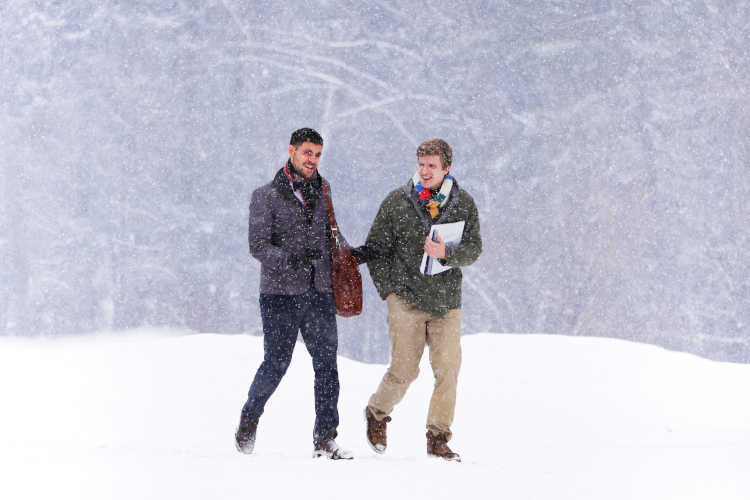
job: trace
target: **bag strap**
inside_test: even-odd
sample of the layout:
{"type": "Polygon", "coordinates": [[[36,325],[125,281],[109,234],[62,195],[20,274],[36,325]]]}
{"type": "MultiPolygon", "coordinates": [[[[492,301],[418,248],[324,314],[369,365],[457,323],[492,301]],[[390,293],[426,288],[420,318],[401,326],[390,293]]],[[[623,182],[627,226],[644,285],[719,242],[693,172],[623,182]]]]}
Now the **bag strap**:
{"type": "Polygon", "coordinates": [[[326,199],[328,210],[331,227],[332,237],[334,244],[334,248],[340,248],[339,237],[339,233],[332,206],[326,185],[325,181],[321,179],[322,188],[326,199]]]}

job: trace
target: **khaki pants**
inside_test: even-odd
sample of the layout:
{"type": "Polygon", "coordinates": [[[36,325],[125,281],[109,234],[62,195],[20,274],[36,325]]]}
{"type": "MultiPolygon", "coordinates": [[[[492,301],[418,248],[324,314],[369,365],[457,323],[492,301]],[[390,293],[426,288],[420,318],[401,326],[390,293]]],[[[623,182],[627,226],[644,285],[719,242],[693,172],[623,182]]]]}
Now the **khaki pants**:
{"type": "Polygon", "coordinates": [[[427,419],[427,430],[446,433],[450,441],[451,435],[450,426],[453,422],[456,399],[457,380],[461,363],[461,349],[460,345],[461,323],[460,309],[449,310],[443,318],[434,317],[417,309],[394,294],[388,301],[388,322],[392,361],[377,390],[370,398],[368,405],[376,418],[380,420],[391,413],[395,405],[401,401],[410,385],[419,375],[419,364],[426,344],[429,348],[430,361],[435,379],[435,383],[427,419]]]}

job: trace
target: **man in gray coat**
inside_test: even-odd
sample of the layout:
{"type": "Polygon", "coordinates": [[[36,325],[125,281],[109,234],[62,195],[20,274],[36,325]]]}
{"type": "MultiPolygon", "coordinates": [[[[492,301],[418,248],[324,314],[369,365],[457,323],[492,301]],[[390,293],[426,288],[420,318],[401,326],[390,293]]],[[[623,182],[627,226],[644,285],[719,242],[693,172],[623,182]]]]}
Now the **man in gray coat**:
{"type": "MultiPolygon", "coordinates": [[[[339,383],[337,368],[337,329],[331,278],[330,222],[323,186],[330,193],[330,186],[317,172],[323,145],[323,138],[313,129],[305,128],[293,132],[288,150],[289,159],[277,173],[274,180],[253,192],[249,212],[249,246],[252,256],[261,262],[260,306],[264,335],[264,358],[251,385],[235,436],[236,446],[240,452],[248,454],[253,452],[259,419],[266,403],[278,386],[290,363],[299,331],[312,358],[315,377],[314,387],[316,419],[313,434],[313,457],[327,457],[333,459],[352,459],[351,453],[340,448],[335,441],[339,419],[338,411],[339,383]]],[[[376,256],[378,251],[361,247],[351,251],[361,264],[376,256]]],[[[342,235],[340,244],[349,247],[342,235]]]]}

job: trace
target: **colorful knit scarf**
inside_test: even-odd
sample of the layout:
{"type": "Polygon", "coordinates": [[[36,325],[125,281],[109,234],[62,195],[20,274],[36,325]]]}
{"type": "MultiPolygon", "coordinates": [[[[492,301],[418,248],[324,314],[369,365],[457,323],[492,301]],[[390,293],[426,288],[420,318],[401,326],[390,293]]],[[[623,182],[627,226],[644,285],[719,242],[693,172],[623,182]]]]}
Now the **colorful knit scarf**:
{"type": "Polygon", "coordinates": [[[430,214],[433,219],[439,214],[439,208],[445,205],[450,194],[453,184],[453,178],[448,174],[446,174],[444,180],[438,193],[433,196],[430,190],[423,187],[419,176],[419,171],[413,177],[412,181],[417,192],[420,202],[430,214]]]}

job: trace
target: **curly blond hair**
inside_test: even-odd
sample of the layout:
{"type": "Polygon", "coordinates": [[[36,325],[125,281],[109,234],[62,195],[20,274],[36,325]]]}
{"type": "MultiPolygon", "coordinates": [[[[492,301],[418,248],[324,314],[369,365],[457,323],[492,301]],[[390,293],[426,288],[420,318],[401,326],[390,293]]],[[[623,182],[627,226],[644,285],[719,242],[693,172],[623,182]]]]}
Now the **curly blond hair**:
{"type": "Polygon", "coordinates": [[[444,139],[431,139],[426,141],[425,141],[418,146],[416,153],[417,157],[436,155],[440,155],[441,161],[444,169],[450,167],[452,162],[452,149],[444,139]]]}

